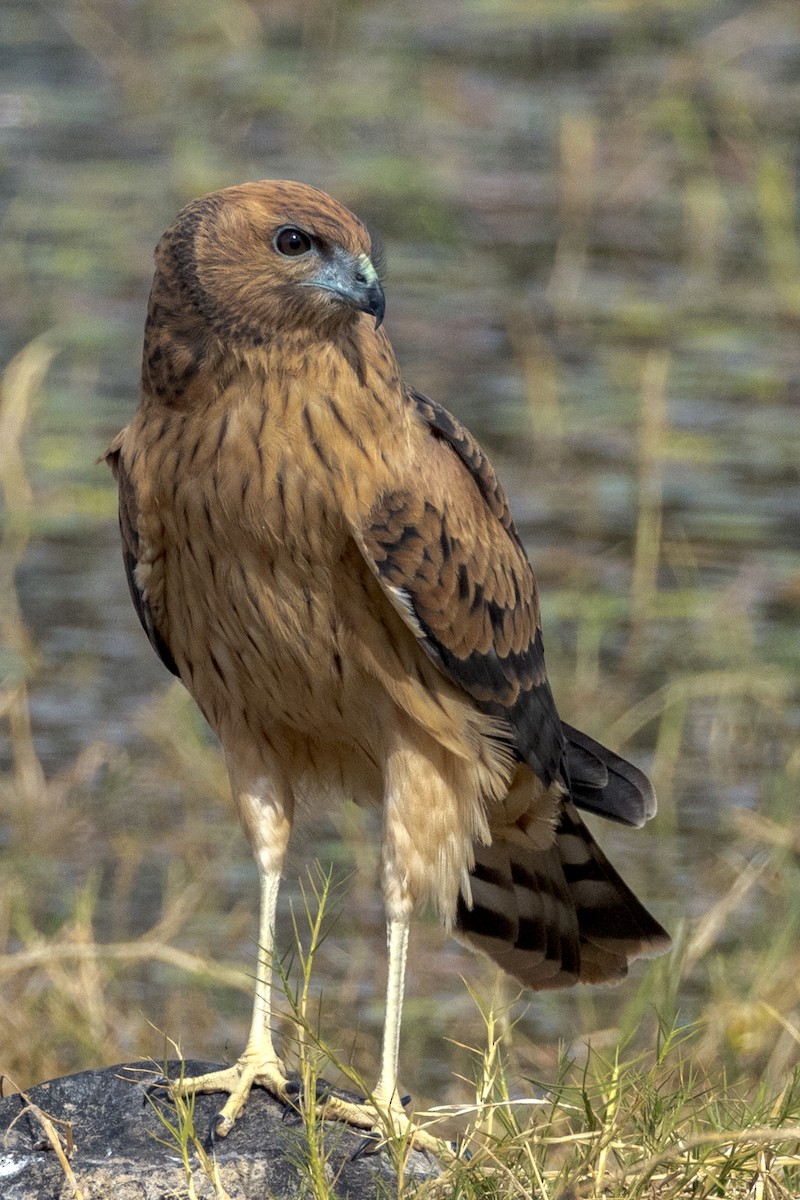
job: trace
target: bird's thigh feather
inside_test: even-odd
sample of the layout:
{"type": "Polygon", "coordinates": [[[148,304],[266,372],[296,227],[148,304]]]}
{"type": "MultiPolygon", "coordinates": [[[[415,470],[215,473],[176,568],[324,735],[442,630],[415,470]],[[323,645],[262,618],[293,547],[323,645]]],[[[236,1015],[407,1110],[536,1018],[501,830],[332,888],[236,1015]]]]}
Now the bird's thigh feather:
{"type": "Polygon", "coordinates": [[[468,874],[474,862],[474,844],[488,841],[489,835],[485,804],[475,785],[475,776],[470,763],[450,753],[400,712],[386,760],[382,857],[382,880],[388,916],[399,918],[419,902],[430,898],[447,927],[454,923],[460,891],[469,887],[468,874]]]}

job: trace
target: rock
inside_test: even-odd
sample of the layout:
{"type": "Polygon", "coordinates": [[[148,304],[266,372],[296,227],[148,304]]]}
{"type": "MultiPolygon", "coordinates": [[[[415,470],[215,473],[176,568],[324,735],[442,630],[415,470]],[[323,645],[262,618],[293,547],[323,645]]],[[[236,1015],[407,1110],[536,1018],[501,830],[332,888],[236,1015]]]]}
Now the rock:
{"type": "MultiPolygon", "coordinates": [[[[178,1143],[159,1119],[159,1113],[176,1126],[176,1111],[166,1092],[146,1089],[159,1072],[142,1063],[132,1063],[60,1078],[32,1087],[26,1097],[47,1116],[71,1123],[74,1149],[68,1161],[85,1200],[159,1200],[189,1194],[189,1183],[178,1143]]],[[[216,1190],[193,1143],[188,1146],[189,1166],[197,1200],[247,1200],[269,1196],[279,1200],[311,1195],[309,1138],[299,1115],[263,1090],[255,1087],[240,1119],[226,1139],[215,1139],[212,1150],[210,1131],[222,1101],[220,1095],[198,1095],[194,1102],[193,1129],[208,1154],[216,1160],[222,1190],[216,1190]]],[[[0,1196],[5,1200],[63,1200],[76,1194],[39,1121],[20,1094],[0,1099],[0,1196]]],[[[335,1195],[350,1200],[375,1200],[375,1196],[398,1191],[396,1176],[387,1149],[365,1154],[352,1161],[353,1152],[363,1143],[363,1135],[350,1127],[326,1121],[320,1141],[324,1174],[335,1195]]],[[[440,1166],[424,1153],[411,1151],[405,1171],[421,1181],[439,1175],[440,1166]]],[[[217,1064],[178,1061],[167,1064],[169,1077],[200,1074],[217,1068],[217,1064]]]]}

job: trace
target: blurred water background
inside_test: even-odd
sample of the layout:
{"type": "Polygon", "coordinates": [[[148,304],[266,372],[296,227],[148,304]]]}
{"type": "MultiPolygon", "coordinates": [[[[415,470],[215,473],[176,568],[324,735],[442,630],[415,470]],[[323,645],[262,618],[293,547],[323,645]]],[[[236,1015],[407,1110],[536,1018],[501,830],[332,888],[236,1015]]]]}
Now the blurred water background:
{"type": "MultiPolygon", "coordinates": [[[[0,350],[6,366],[0,421],[0,1065],[23,1084],[85,1066],[163,1052],[165,1034],[194,1057],[234,1059],[246,1039],[257,897],[256,872],[232,811],[217,750],[180,686],[170,682],[141,633],[122,577],[113,482],[96,458],[134,410],[153,245],[189,198],[247,178],[296,177],[331,191],[379,233],[386,254],[387,326],[407,379],[465,419],[495,460],[540,581],[549,672],[563,715],[653,772],[660,814],[644,832],[599,827],[602,845],[679,942],[678,957],[616,990],[546,995],[516,1005],[515,1047],[522,1075],[547,1075],[558,1047],[651,1028],[653,1006],[670,1019],[702,1022],[698,1050],[749,1076],[779,1075],[796,1059],[800,976],[797,813],[800,638],[800,250],[797,231],[800,109],[800,7],[788,1],[433,0],[423,7],[392,0],[172,0],[6,0],[0,12],[0,350]]],[[[347,811],[301,840],[290,871],[296,881],[313,858],[335,865],[332,922],[315,971],[325,1031],[372,1078],[380,1032],[385,967],[374,819],[347,811]]],[[[480,1038],[480,1019],[460,975],[485,995],[515,995],[427,919],[414,930],[402,1052],[404,1085],[425,1099],[459,1097],[466,1052],[442,1040],[480,1038]]],[[[297,882],[284,889],[281,938],[290,945],[297,882]]]]}

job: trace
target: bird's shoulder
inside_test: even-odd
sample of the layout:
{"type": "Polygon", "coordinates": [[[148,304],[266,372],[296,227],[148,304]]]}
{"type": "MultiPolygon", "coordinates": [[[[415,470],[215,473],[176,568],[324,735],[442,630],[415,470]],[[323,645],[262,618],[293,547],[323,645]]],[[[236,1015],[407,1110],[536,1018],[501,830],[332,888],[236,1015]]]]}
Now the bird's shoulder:
{"type": "Polygon", "coordinates": [[[408,402],[432,437],[446,445],[466,469],[491,514],[510,535],[522,551],[522,544],[516,529],[507,499],[491,461],[470,431],[448,410],[422,393],[409,388],[407,394],[408,402]]]}

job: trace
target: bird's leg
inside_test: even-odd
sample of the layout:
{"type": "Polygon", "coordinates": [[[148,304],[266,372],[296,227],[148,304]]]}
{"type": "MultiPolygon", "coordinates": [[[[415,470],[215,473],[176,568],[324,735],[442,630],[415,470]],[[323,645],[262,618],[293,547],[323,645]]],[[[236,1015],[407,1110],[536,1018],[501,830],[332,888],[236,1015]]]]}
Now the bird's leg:
{"type": "Polygon", "coordinates": [[[255,993],[250,1031],[246,1047],[238,1061],[229,1068],[183,1079],[172,1084],[171,1091],[182,1095],[204,1092],[228,1091],[229,1097],[216,1118],[214,1131],[221,1136],[226,1136],[243,1109],[253,1085],[263,1086],[280,1099],[286,1099],[286,1077],[284,1068],[274,1048],[270,1024],[271,1012],[271,982],[275,916],[280,877],[279,871],[269,870],[261,873],[261,907],[255,993]]]}
{"type": "Polygon", "coordinates": [[[415,754],[404,741],[398,740],[386,764],[381,874],[387,924],[388,968],[380,1076],[368,1101],[358,1104],[346,1102],[337,1097],[330,1097],[325,1104],[324,1115],[381,1133],[411,1136],[415,1145],[438,1154],[449,1153],[449,1148],[442,1142],[412,1125],[397,1092],[397,1069],[410,919],[417,895],[410,884],[409,856],[415,857],[415,849],[409,835],[409,798],[417,794],[417,783],[423,785],[430,770],[427,758],[415,754]],[[419,760],[421,764],[419,781],[413,769],[419,760]]]}
{"type": "Polygon", "coordinates": [[[397,1096],[397,1067],[409,925],[409,919],[387,919],[388,971],[380,1077],[368,1103],[349,1102],[337,1096],[327,1096],[324,1105],[324,1116],[343,1121],[365,1129],[374,1129],[382,1116],[389,1115],[392,1127],[400,1125],[407,1127],[408,1119],[397,1096]]]}
{"type": "Polygon", "coordinates": [[[366,1128],[374,1127],[377,1113],[389,1113],[393,1121],[407,1126],[408,1120],[397,1095],[397,1070],[409,927],[409,918],[387,920],[388,969],[380,1077],[371,1095],[371,1102],[359,1104],[346,1102],[337,1097],[331,1097],[326,1102],[326,1115],[366,1128]]]}
{"type": "Polygon", "coordinates": [[[347,1122],[361,1129],[371,1129],[383,1136],[386,1132],[401,1136],[407,1135],[418,1149],[430,1151],[440,1157],[452,1158],[452,1147],[410,1122],[397,1093],[397,1071],[405,979],[405,957],[408,951],[409,914],[399,919],[386,918],[386,941],[389,948],[389,973],[386,980],[386,1007],[384,1017],[384,1038],[380,1058],[380,1076],[369,1101],[358,1105],[336,1096],[327,1097],[323,1111],[326,1118],[347,1122]]]}
{"type": "Polygon", "coordinates": [[[284,1070],[275,1052],[272,1039],[271,1022],[272,961],[275,942],[275,923],[278,893],[280,881],[280,871],[269,870],[261,875],[261,905],[255,993],[250,1032],[244,1056],[256,1056],[265,1061],[274,1062],[280,1071],[284,1070]]]}
{"type": "Polygon", "coordinates": [[[388,919],[387,926],[388,969],[380,1077],[373,1093],[374,1102],[379,1107],[389,1109],[405,1117],[397,1096],[397,1072],[409,929],[409,919],[388,919]]]}
{"type": "Polygon", "coordinates": [[[284,1067],[274,1048],[271,1029],[271,992],[272,968],[275,940],[275,922],[282,863],[289,835],[291,806],[274,804],[274,791],[264,795],[264,780],[259,780],[260,788],[236,792],[239,808],[259,864],[260,888],[260,917],[254,1005],[248,1042],[239,1060],[229,1068],[177,1081],[171,1085],[172,1092],[184,1095],[199,1092],[228,1092],[229,1096],[215,1121],[215,1133],[226,1136],[243,1109],[253,1085],[264,1087],[281,1100],[287,1099],[287,1080],[284,1067]]]}
{"type": "Polygon", "coordinates": [[[440,1156],[452,1157],[452,1150],[447,1144],[422,1130],[413,1126],[398,1096],[397,1072],[410,914],[405,914],[402,918],[387,918],[388,972],[380,1076],[369,1102],[360,1103],[349,1102],[333,1095],[325,1100],[323,1111],[325,1117],[346,1122],[363,1129],[403,1136],[408,1135],[416,1147],[430,1151],[440,1156]]]}

